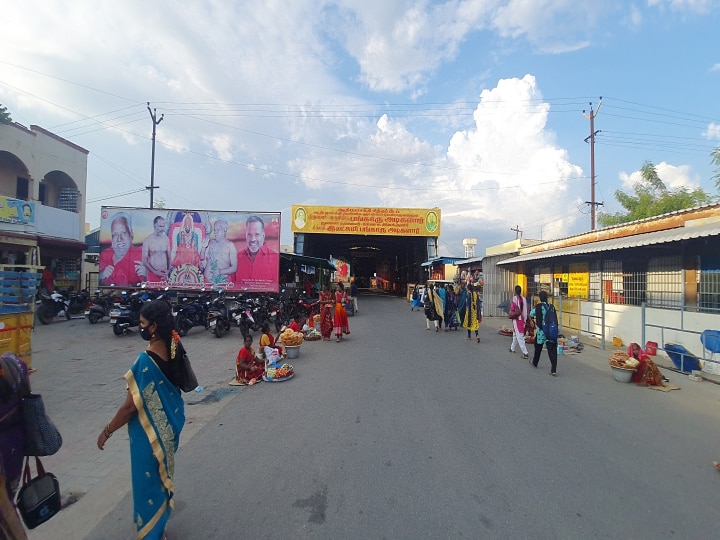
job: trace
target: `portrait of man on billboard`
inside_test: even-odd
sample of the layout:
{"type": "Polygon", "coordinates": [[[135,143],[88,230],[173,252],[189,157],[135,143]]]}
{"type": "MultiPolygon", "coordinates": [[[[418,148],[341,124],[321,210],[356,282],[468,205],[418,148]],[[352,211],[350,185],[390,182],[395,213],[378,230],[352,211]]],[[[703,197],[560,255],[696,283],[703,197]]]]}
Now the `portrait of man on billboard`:
{"type": "Polygon", "coordinates": [[[142,249],[138,246],[133,245],[133,237],[132,219],[126,212],[120,211],[113,215],[110,225],[111,241],[111,247],[102,251],[99,258],[99,276],[101,285],[130,286],[135,286],[147,280],[147,271],[142,262],[142,249]]]}
{"type": "Polygon", "coordinates": [[[142,262],[147,271],[147,279],[151,282],[167,282],[168,276],[170,269],[170,244],[169,239],[166,233],[166,219],[158,214],[153,220],[153,232],[146,237],[142,245],[142,262]]]}
{"type": "Polygon", "coordinates": [[[271,249],[265,242],[265,222],[259,215],[252,215],[247,218],[245,225],[245,234],[246,246],[238,255],[237,272],[235,276],[235,286],[241,289],[257,290],[259,286],[265,286],[272,285],[276,288],[279,278],[279,253],[271,249]]]}
{"type": "Polygon", "coordinates": [[[201,266],[205,282],[213,284],[221,284],[230,282],[236,271],[238,262],[237,255],[237,250],[233,242],[227,238],[228,226],[228,221],[222,218],[217,218],[213,225],[213,238],[207,238],[203,244],[200,254],[201,266]]]}

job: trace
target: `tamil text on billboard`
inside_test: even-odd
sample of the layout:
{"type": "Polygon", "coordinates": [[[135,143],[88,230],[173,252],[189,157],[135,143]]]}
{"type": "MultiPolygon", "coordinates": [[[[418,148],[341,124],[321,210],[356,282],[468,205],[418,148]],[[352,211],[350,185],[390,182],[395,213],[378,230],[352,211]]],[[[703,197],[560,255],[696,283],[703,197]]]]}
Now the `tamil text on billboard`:
{"type": "Polygon", "coordinates": [[[220,286],[229,291],[267,292],[279,290],[280,213],[264,213],[193,210],[179,210],[103,207],[101,211],[99,274],[100,286],[135,287],[142,284],[151,289],[199,289],[220,286]]]}
{"type": "Polygon", "coordinates": [[[297,233],[343,234],[404,236],[440,236],[440,209],[392,208],[292,205],[291,231],[297,233]]]}

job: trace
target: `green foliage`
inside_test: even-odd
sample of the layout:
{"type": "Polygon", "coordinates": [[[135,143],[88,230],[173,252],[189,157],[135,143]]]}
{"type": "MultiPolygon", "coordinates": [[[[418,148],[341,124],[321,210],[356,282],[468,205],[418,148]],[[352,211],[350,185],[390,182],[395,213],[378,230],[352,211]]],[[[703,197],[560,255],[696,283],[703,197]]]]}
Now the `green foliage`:
{"type": "MultiPolygon", "coordinates": [[[[720,167],[720,147],[713,149],[711,156],[712,158],[711,163],[720,167]]],[[[717,189],[720,190],[720,168],[718,168],[713,176],[717,189]]]]}
{"type": "Polygon", "coordinates": [[[8,124],[12,123],[12,119],[10,114],[7,109],[7,108],[0,105],[0,123],[7,124],[8,124]]]}
{"type": "MultiPolygon", "coordinates": [[[[615,198],[626,211],[613,214],[601,213],[598,217],[598,223],[603,227],[611,226],[652,217],[679,210],[712,203],[714,199],[700,188],[692,190],[684,187],[669,191],[658,175],[654,165],[649,162],[645,162],[640,170],[642,179],[633,186],[634,194],[628,194],[620,190],[615,191],[615,198]]],[[[720,159],[720,152],[717,157],[720,159]]]]}

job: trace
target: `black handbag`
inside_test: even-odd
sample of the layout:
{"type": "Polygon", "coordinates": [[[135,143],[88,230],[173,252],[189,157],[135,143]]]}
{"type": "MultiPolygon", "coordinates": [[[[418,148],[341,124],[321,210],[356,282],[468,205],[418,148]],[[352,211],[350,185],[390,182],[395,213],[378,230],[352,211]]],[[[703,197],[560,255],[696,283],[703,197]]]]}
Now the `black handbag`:
{"type": "Polygon", "coordinates": [[[184,346],[180,342],[179,352],[181,353],[179,366],[180,378],[180,388],[185,392],[190,392],[198,387],[198,382],[195,374],[184,346]]]}
{"type": "Polygon", "coordinates": [[[25,439],[24,456],[46,456],[55,454],[62,445],[62,437],[56,427],[46,414],[44,405],[42,398],[39,394],[29,394],[22,398],[22,414],[26,440],[25,439]]]}
{"type": "Polygon", "coordinates": [[[38,476],[31,479],[31,475],[29,462],[30,458],[26,457],[23,475],[23,484],[17,495],[17,507],[26,526],[30,529],[34,528],[48,520],[61,510],[61,500],[59,484],[55,475],[46,472],[39,458],[35,457],[38,476]]]}

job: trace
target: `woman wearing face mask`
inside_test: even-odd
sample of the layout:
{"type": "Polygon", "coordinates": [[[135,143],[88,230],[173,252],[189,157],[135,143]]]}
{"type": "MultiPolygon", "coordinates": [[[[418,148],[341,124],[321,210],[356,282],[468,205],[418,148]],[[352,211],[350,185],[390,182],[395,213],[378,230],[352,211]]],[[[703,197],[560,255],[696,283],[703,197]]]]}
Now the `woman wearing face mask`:
{"type": "Polygon", "coordinates": [[[130,441],[132,485],[134,505],[133,515],[138,538],[159,539],[164,537],[165,528],[173,506],[173,485],[175,454],[179,444],[179,436],[184,424],[184,404],[180,391],[183,347],[178,334],[174,330],[170,305],[162,300],[155,300],[144,305],[140,313],[140,334],[148,343],[145,351],[141,353],[125,376],[128,392],[125,400],[111,421],[107,424],[98,437],[97,446],[101,450],[114,431],[127,424],[130,441]]]}

